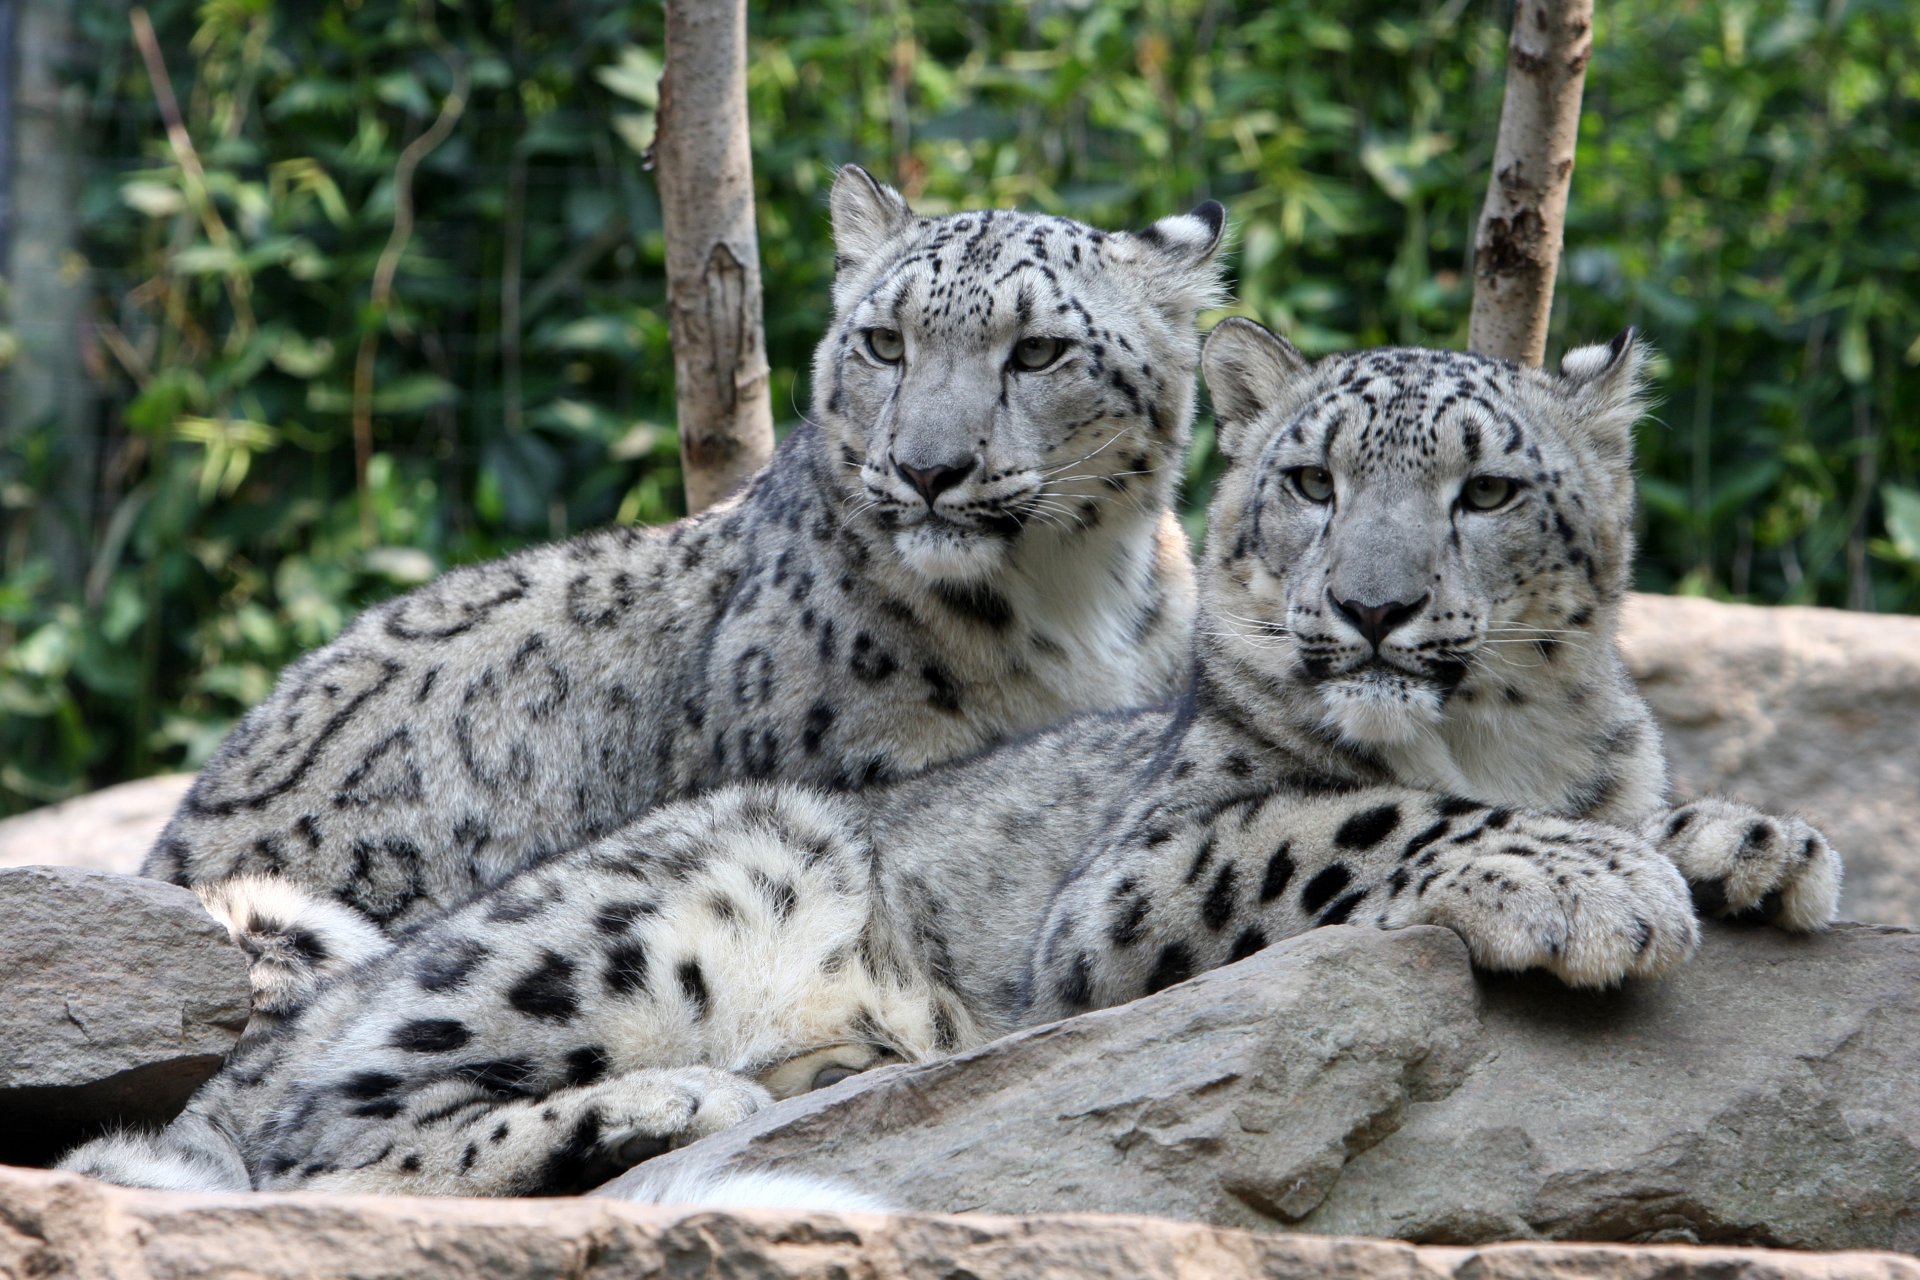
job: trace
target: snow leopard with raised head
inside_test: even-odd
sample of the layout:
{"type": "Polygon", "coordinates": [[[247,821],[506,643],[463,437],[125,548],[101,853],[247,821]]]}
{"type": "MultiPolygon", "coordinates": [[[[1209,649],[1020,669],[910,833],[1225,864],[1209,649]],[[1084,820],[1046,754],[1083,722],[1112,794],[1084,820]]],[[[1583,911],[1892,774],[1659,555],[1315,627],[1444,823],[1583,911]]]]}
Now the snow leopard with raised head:
{"type": "MultiPolygon", "coordinates": [[[[814,358],[812,414],[738,498],[665,529],[611,528],[445,576],[363,614],[340,638],[294,665],[205,767],[146,861],[145,874],[198,887],[263,873],[327,894],[392,934],[516,870],[617,828],[652,807],[735,780],[773,779],[850,789],[908,775],[1082,710],[1140,704],[1173,694],[1187,681],[1193,591],[1187,544],[1171,509],[1189,435],[1199,343],[1195,312],[1217,298],[1224,210],[1213,201],[1134,233],[1110,234],[1064,218],[991,210],[924,218],[858,166],[841,169],[830,198],[836,253],[832,323],[814,358]]],[[[308,945],[259,996],[263,1008],[288,1008],[308,989],[294,978],[328,968],[315,931],[296,933],[308,945]]]]}
{"type": "Polygon", "coordinates": [[[112,1139],[75,1151],[64,1166],[139,1185],[509,1194],[582,1188],[668,1144],[728,1124],[759,1104],[885,1062],[951,1052],[1013,1028],[1139,997],[1314,926],[1443,924],[1489,969],[1542,968],[1579,987],[1666,973],[1696,946],[1695,905],[1808,931],[1825,926],[1838,899],[1839,860],[1811,826],[1719,800],[1672,809],[1657,730],[1614,645],[1631,560],[1631,431],[1640,409],[1642,351],[1630,335],[1568,354],[1557,373],[1431,350],[1370,351],[1310,362],[1258,325],[1232,320],[1212,335],[1204,358],[1228,466],[1210,510],[1193,685],[1155,710],[1086,714],[989,753],[882,788],[829,796],[794,787],[732,786],[675,806],[494,888],[323,991],[295,1023],[248,1046],[163,1135],[112,1139]]]}

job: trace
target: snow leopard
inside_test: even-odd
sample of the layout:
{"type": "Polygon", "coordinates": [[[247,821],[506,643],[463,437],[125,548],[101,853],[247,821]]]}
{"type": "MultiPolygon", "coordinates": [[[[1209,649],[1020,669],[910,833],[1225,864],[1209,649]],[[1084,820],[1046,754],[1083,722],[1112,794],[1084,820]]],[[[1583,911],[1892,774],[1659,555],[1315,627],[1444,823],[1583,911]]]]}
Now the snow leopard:
{"type": "Polygon", "coordinates": [[[1201,572],[1194,678],[1181,696],[1145,710],[1087,713],[970,759],[858,793],[748,783],[682,802],[494,887],[328,987],[289,1025],[249,1045],[164,1134],[122,1136],[75,1151],[63,1166],[138,1185],[502,1194],[576,1190],[765,1104],[885,1063],[952,1053],[1017,1028],[1143,997],[1312,927],[1445,925],[1487,970],[1542,969],[1575,986],[1595,987],[1667,974],[1697,946],[1696,908],[1805,931],[1825,927],[1837,904],[1840,860],[1809,824],[1718,799],[1674,806],[1656,725],[1628,677],[1615,642],[1632,556],[1631,431],[1641,411],[1645,347],[1631,334],[1569,353],[1554,372],[1448,352],[1398,348],[1308,359],[1252,321],[1229,320],[1210,336],[1203,361],[1228,466],[1212,501],[1201,572]]]}
{"type": "MultiPolygon", "coordinates": [[[[774,779],[849,790],[908,775],[1082,710],[1135,705],[1173,694],[1186,682],[1194,592],[1187,543],[1171,507],[1191,431],[1199,341],[1195,312],[1217,298],[1225,212],[1215,201],[1133,233],[1108,233],[1065,218],[992,209],[921,217],[891,188],[851,164],[839,172],[829,199],[836,250],[832,322],[813,360],[813,412],[737,498],[666,528],[613,527],[453,572],[361,615],[338,639],[293,665],[206,765],[146,860],[144,874],[196,887],[263,873],[319,891],[392,935],[524,867],[612,831],[657,805],[737,780],[774,779]]],[[[291,1007],[342,957],[320,954],[286,967],[259,994],[262,1008],[291,1007]]]]}

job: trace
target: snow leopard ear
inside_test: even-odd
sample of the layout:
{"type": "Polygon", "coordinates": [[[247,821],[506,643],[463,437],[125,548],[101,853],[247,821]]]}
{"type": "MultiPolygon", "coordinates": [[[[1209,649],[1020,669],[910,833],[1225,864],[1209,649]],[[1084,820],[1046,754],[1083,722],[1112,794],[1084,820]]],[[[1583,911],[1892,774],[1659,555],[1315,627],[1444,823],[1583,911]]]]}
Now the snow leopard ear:
{"type": "Polygon", "coordinates": [[[1646,366],[1651,350],[1633,327],[1622,330],[1609,343],[1584,346],[1566,352],[1560,364],[1560,378],[1566,395],[1580,425],[1610,460],[1625,464],[1631,460],[1634,428],[1647,406],[1646,366]]]}
{"type": "Polygon", "coordinates": [[[836,273],[845,273],[867,261],[913,220],[914,215],[899,192],[883,183],[858,164],[846,164],[838,170],[829,200],[836,254],[835,261],[836,273]]]}
{"type": "Polygon", "coordinates": [[[1142,284],[1149,300],[1186,320],[1202,309],[1223,304],[1226,294],[1221,278],[1224,267],[1219,252],[1227,237],[1227,210],[1217,201],[1207,200],[1188,213],[1159,219],[1144,229],[1111,237],[1115,260],[1142,266],[1142,284]]]}
{"type": "Polygon", "coordinates": [[[1273,406],[1290,398],[1289,391],[1312,371],[1311,362],[1284,338],[1250,320],[1232,316],[1211,330],[1202,353],[1202,367],[1214,409],[1216,446],[1229,460],[1241,460],[1257,425],[1273,406]]]}

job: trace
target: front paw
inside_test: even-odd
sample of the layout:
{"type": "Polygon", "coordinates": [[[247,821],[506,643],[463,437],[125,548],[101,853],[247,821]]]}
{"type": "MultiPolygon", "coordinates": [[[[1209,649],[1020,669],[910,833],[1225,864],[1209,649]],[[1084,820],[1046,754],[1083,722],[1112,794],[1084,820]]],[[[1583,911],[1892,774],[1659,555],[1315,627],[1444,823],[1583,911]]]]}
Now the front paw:
{"type": "Polygon", "coordinates": [[[619,1166],[630,1167],[666,1151],[736,1124],[773,1100],[770,1094],[756,1082],[735,1073],[704,1067],[645,1069],[625,1074],[596,1087],[602,1118],[600,1145],[619,1166]]]}
{"type": "Polygon", "coordinates": [[[1670,862],[1634,833],[1601,825],[1522,816],[1434,864],[1395,898],[1402,909],[1389,912],[1388,924],[1432,923],[1452,928],[1462,936],[1476,965],[1505,972],[1542,968],[1574,987],[1608,987],[1630,978],[1654,978],[1686,960],[1698,945],[1698,929],[1686,886],[1670,862]]]}
{"type": "Polygon", "coordinates": [[[1841,861],[1822,833],[1799,817],[1770,815],[1741,802],[1712,798],[1691,803],[1663,816],[1648,832],[1689,883],[1697,907],[1705,915],[1771,923],[1794,932],[1824,929],[1836,916],[1843,871],[1841,861]]]}

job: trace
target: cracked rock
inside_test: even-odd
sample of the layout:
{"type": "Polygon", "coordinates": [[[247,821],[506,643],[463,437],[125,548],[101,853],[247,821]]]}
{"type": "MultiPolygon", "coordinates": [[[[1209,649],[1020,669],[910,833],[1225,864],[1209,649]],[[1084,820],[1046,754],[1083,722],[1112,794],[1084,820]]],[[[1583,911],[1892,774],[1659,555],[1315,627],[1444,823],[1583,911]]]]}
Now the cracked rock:
{"type": "Polygon", "coordinates": [[[1298,1276],[1381,1280],[1920,1280],[1920,1261],[1884,1253],[1810,1255],[1735,1249],[1520,1243],[1477,1249],[1415,1246],[1389,1241],[1243,1232],[1136,1216],[955,1217],[652,1208],[591,1199],[474,1200],[305,1194],[207,1195],[133,1191],[40,1171],[0,1170],[0,1276],[113,1278],[121,1280],[230,1275],[279,1280],[353,1275],[361,1280],[533,1280],[550,1277],[753,1277],[776,1280],[1253,1280],[1298,1276]]]}
{"type": "Polygon", "coordinates": [[[1235,1226],[1461,1243],[1530,1237],[1920,1251],[1920,932],[1854,924],[1811,939],[1764,929],[1711,925],[1698,958],[1667,979],[1606,993],[1574,992],[1546,978],[1475,975],[1456,936],[1441,929],[1322,928],[1138,1002],[1018,1033],[948,1061],[886,1069],[767,1109],[737,1127],[646,1164],[601,1190],[616,1195],[669,1171],[773,1170],[832,1178],[914,1211],[1147,1213],[1235,1226]]]}
{"type": "Polygon", "coordinates": [[[34,866],[0,869],[0,954],[6,966],[5,999],[0,1001],[0,1162],[37,1164],[110,1123],[159,1123],[176,1113],[193,1090],[214,1072],[243,1029],[250,1012],[244,956],[186,889],[138,878],[71,867],[34,866]]]}

